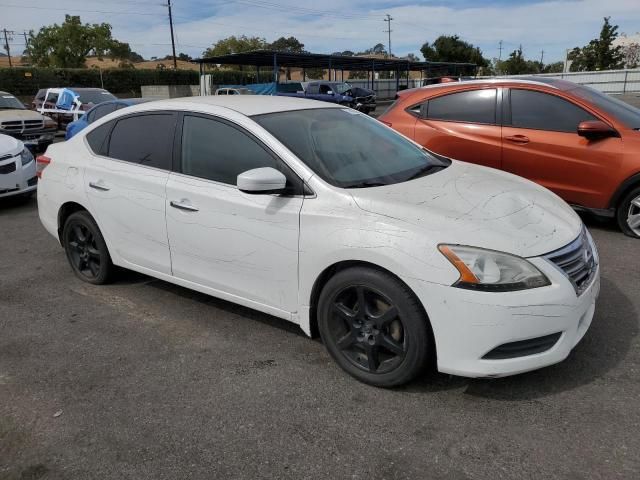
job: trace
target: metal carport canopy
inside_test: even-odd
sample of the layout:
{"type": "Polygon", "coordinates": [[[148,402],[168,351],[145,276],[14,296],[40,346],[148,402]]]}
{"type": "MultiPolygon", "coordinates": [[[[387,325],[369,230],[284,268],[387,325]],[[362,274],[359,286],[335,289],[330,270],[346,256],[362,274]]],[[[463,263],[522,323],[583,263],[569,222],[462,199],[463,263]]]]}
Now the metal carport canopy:
{"type": "Polygon", "coordinates": [[[467,63],[429,62],[431,61],[417,62],[395,58],[381,58],[303,53],[295,53],[267,50],[256,50],[254,51],[202,58],[194,60],[195,63],[206,64],[243,65],[260,67],[265,66],[271,66],[301,68],[326,68],[355,71],[360,70],[391,71],[422,71],[445,70],[460,73],[464,72],[475,73],[475,64],[467,63]]]}

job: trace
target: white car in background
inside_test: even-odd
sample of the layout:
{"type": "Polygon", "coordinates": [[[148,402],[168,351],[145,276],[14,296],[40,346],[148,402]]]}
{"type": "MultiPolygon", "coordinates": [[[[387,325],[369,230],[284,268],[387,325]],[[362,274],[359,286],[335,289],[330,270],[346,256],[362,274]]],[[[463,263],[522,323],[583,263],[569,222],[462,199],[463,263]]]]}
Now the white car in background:
{"type": "Polygon", "coordinates": [[[507,376],[561,362],[584,335],[592,320],[600,284],[597,248],[575,212],[554,194],[533,183],[510,174],[433,155],[389,128],[352,109],[309,100],[264,96],[210,96],[160,101],[138,105],[103,117],[66,143],[52,145],[37,162],[41,181],[38,191],[39,216],[46,229],[62,244],[75,275],[96,285],[109,281],[117,265],[296,322],[309,336],[319,332],[330,354],[343,369],[361,381],[380,386],[400,385],[417,376],[430,361],[442,372],[473,377],[507,376]]]}
{"type": "Polygon", "coordinates": [[[36,166],[33,155],[24,145],[21,141],[7,135],[0,134],[0,198],[11,196],[21,196],[26,197],[30,196],[37,187],[36,166]]]}

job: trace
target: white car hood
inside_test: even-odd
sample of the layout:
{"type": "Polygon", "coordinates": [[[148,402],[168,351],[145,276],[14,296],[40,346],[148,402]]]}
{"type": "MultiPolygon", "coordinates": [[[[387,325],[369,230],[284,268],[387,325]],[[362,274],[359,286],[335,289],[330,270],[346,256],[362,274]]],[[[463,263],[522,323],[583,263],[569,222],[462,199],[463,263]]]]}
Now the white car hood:
{"type": "Polygon", "coordinates": [[[578,236],[582,227],[582,221],[568,205],[553,193],[529,181],[505,172],[453,160],[452,165],[441,171],[412,181],[386,186],[349,190],[358,206],[366,211],[386,216],[422,228],[428,236],[436,242],[468,245],[507,252],[524,257],[539,256],[565,246],[578,236]]]}
{"type": "Polygon", "coordinates": [[[18,154],[22,151],[24,147],[22,142],[8,135],[0,134],[0,157],[4,157],[6,155],[10,155],[14,156],[18,154]]]}
{"type": "Polygon", "coordinates": [[[13,109],[9,110],[0,110],[0,121],[17,120],[43,120],[44,116],[37,112],[29,110],[13,109]]]}

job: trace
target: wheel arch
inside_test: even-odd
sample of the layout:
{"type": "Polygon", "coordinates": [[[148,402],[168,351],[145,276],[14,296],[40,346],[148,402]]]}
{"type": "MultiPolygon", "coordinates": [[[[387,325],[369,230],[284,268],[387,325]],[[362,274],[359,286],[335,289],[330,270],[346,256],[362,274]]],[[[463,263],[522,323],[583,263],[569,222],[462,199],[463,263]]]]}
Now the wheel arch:
{"type": "Polygon", "coordinates": [[[57,220],[57,229],[58,237],[61,244],[62,242],[62,231],[67,218],[74,213],[81,211],[86,211],[91,214],[87,207],[75,201],[67,201],[61,205],[58,211],[57,220]]]}
{"type": "Polygon", "coordinates": [[[629,177],[623,181],[614,194],[611,199],[609,203],[609,208],[616,209],[624,197],[634,188],[640,186],[640,172],[637,172],[629,177]]]}
{"type": "Polygon", "coordinates": [[[311,294],[309,300],[309,331],[312,338],[319,337],[317,317],[317,303],[323,288],[332,276],[341,271],[349,268],[358,267],[365,267],[382,272],[393,277],[404,285],[416,298],[425,316],[430,336],[430,348],[434,355],[434,359],[437,358],[434,334],[427,310],[422,302],[411,287],[397,275],[388,269],[371,262],[362,260],[342,260],[334,263],[328,266],[317,276],[311,289],[311,294]]]}

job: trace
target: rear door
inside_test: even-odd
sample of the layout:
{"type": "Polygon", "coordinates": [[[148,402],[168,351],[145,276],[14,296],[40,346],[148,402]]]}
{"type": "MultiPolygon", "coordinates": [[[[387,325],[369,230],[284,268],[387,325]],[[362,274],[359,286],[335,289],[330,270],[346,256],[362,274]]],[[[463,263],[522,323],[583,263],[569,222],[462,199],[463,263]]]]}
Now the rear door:
{"type": "Polygon", "coordinates": [[[171,274],[171,266],[165,218],[165,190],[172,164],[172,154],[177,114],[170,112],[146,112],[116,119],[89,132],[86,139],[93,153],[84,173],[85,187],[93,213],[101,229],[121,258],[132,265],[167,274],[171,274]]]}
{"type": "Polygon", "coordinates": [[[621,161],[622,143],[621,138],[608,138],[597,140],[589,140],[576,134],[579,122],[600,119],[580,106],[555,94],[538,90],[522,88],[511,88],[506,95],[505,116],[503,130],[503,169],[536,182],[553,191],[569,203],[595,208],[607,208],[602,199],[602,189],[609,189],[609,184],[616,181],[616,171],[621,161]]]}
{"type": "Polygon", "coordinates": [[[434,97],[413,108],[412,112],[418,117],[415,126],[415,141],[436,153],[452,158],[495,168],[501,168],[501,152],[500,99],[501,91],[496,88],[479,88],[465,90],[434,97]]]}
{"type": "Polygon", "coordinates": [[[211,288],[231,299],[247,299],[258,304],[252,306],[277,314],[284,312],[291,313],[297,309],[297,299],[299,216],[303,201],[301,180],[266,146],[246,130],[238,125],[221,118],[185,112],[177,144],[177,172],[171,174],[167,187],[166,221],[171,248],[173,273],[175,277],[211,288]],[[273,167],[283,172],[288,180],[290,194],[250,194],[240,191],[236,186],[237,176],[244,171],[262,167],[273,167]]]}

